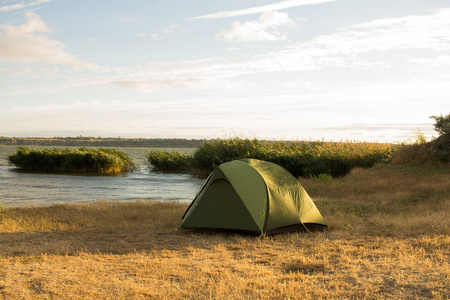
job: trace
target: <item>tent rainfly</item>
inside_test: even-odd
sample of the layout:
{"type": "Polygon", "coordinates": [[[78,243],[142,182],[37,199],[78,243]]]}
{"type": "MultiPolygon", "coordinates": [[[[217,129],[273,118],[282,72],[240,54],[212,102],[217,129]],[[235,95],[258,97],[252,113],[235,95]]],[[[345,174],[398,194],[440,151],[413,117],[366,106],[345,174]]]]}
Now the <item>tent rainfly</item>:
{"type": "Polygon", "coordinates": [[[216,168],[209,176],[183,216],[180,228],[199,228],[222,229],[248,232],[258,234],[266,234],[277,233],[285,231],[318,228],[327,228],[324,219],[313,202],[299,182],[287,170],[276,164],[255,159],[242,159],[225,163],[216,168]]]}

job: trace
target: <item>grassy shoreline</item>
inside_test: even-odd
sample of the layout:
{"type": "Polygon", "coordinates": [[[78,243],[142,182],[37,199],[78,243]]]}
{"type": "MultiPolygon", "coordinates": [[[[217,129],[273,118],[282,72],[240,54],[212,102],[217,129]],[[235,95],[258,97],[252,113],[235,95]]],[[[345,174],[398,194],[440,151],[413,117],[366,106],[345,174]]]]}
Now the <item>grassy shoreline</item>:
{"type": "Polygon", "coordinates": [[[201,232],[177,229],[187,204],[142,201],[127,203],[102,201],[90,204],[59,205],[13,209],[0,209],[0,298],[47,299],[142,299],[347,299],[352,298],[383,299],[448,299],[450,295],[450,171],[449,165],[435,166],[394,165],[379,165],[369,169],[355,169],[347,176],[333,180],[301,179],[302,183],[333,230],[328,232],[282,234],[264,239],[221,232],[201,232]]]}

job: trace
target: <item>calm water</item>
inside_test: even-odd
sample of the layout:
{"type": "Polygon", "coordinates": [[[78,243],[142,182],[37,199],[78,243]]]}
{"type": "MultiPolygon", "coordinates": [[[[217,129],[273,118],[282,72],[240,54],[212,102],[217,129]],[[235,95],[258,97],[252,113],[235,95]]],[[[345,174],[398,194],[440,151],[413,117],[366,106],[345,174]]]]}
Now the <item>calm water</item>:
{"type": "Polygon", "coordinates": [[[89,202],[101,199],[125,201],[143,200],[178,201],[191,201],[199,190],[204,180],[195,178],[185,174],[165,174],[150,172],[148,167],[142,166],[135,172],[113,176],[75,175],[68,175],[33,173],[21,172],[10,166],[0,166],[0,194],[3,198],[4,204],[9,207],[34,205],[38,206],[59,203],[89,202]]]}

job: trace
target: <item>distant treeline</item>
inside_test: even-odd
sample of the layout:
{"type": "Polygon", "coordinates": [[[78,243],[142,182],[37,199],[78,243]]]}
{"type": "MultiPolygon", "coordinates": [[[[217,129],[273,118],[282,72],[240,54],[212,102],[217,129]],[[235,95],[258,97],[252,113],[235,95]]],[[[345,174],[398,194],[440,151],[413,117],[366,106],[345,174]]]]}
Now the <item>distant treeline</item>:
{"type": "Polygon", "coordinates": [[[6,145],[29,146],[33,145],[42,146],[65,146],[88,147],[138,147],[161,148],[196,148],[203,144],[207,139],[184,139],[176,138],[172,139],[168,138],[113,138],[87,137],[81,137],[62,137],[46,138],[32,137],[28,138],[6,137],[0,137],[0,145],[6,145]]]}

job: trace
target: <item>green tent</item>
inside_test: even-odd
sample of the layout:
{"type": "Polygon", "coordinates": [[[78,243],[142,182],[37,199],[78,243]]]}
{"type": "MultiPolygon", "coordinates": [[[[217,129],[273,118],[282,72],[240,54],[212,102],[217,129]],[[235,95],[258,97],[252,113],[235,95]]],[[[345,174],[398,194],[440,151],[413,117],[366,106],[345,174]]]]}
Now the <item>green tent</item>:
{"type": "Polygon", "coordinates": [[[299,182],[287,170],[276,164],[254,159],[243,159],[225,163],[216,168],[210,175],[185,213],[180,228],[206,228],[235,230],[261,234],[282,232],[288,230],[296,230],[308,228],[325,228],[326,225],[323,218],[313,202],[299,182]]]}

